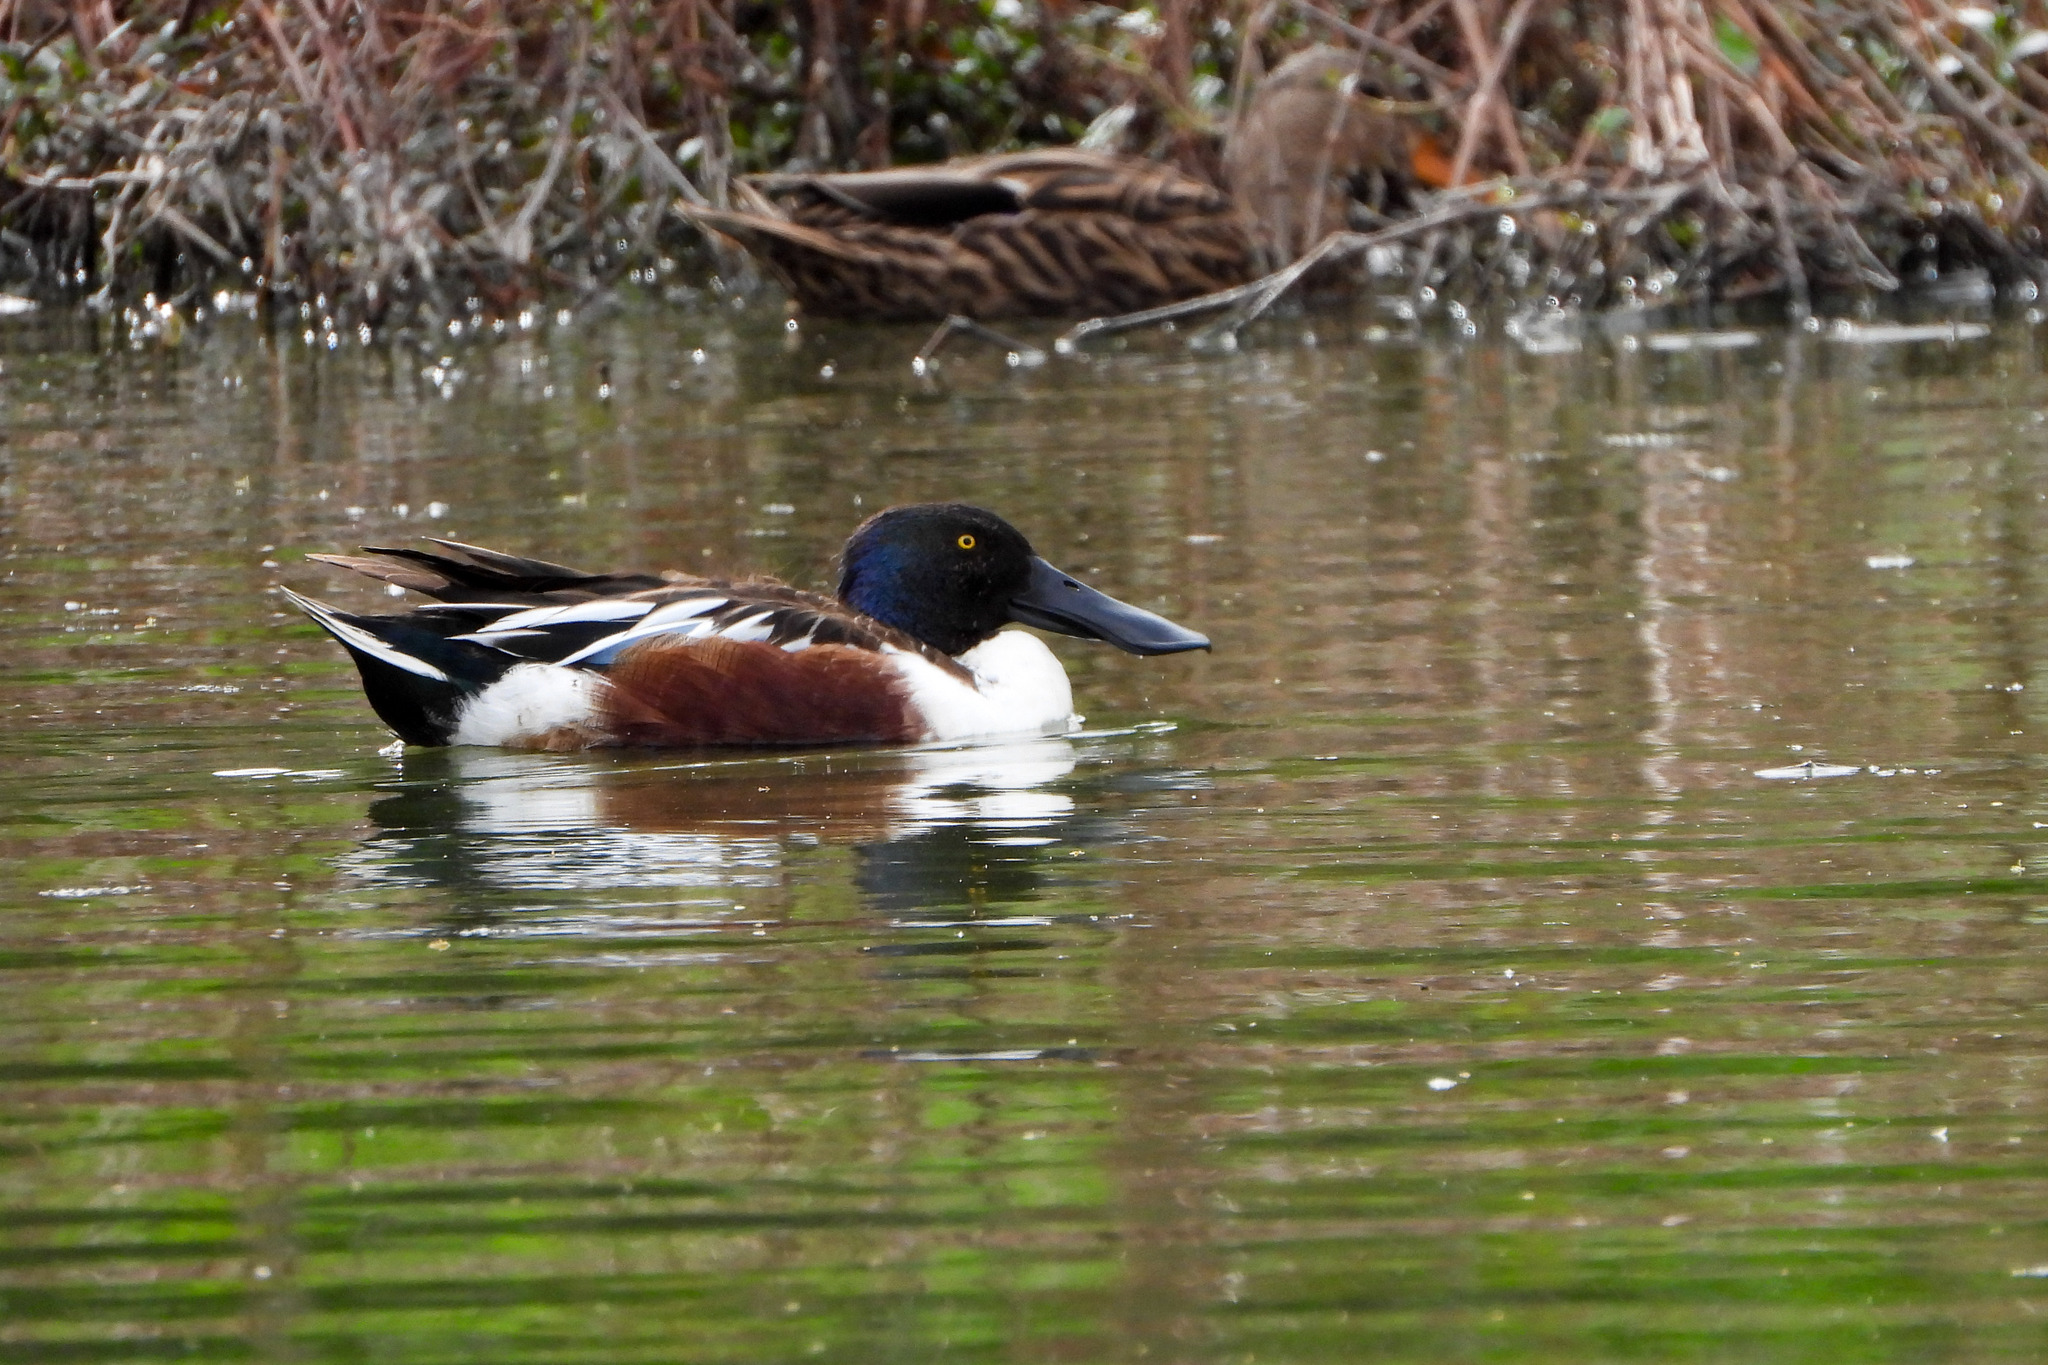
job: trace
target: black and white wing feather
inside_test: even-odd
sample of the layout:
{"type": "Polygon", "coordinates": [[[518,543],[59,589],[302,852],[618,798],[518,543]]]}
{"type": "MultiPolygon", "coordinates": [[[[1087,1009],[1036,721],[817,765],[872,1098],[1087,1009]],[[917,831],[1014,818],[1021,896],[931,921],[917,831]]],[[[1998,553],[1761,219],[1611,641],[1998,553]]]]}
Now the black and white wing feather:
{"type": "Polygon", "coordinates": [[[832,599],[769,581],[739,583],[665,575],[584,572],[565,566],[452,541],[436,540],[437,551],[365,546],[365,556],[316,555],[310,557],[437,599],[405,616],[443,638],[488,649],[512,660],[603,671],[636,644],[710,641],[763,642],[791,651],[828,643],[877,650],[887,647],[923,654],[944,665],[935,652],[899,632],[854,613],[832,599]]]}
{"type": "MultiPolygon", "coordinates": [[[[762,642],[791,652],[826,643],[880,650],[886,643],[921,650],[914,642],[895,640],[896,633],[859,618],[823,598],[772,585],[706,584],[556,606],[512,608],[453,637],[527,660],[602,671],[635,645],[690,643],[718,639],[738,643],[762,642]]],[[[469,603],[422,608],[424,614],[462,614],[473,621],[484,605],[469,603]]]]}

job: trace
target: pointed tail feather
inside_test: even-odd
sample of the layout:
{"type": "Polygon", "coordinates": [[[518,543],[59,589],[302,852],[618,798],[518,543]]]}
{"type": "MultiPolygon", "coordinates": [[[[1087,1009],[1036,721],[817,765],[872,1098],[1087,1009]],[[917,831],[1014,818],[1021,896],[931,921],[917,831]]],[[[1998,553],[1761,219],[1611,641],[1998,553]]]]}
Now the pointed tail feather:
{"type": "Polygon", "coordinates": [[[648,574],[589,574],[570,567],[447,540],[432,540],[448,554],[403,547],[364,546],[365,556],[313,554],[306,557],[448,602],[484,602],[511,605],[563,604],[668,585],[666,579],[648,574]]]}
{"type": "MultiPolygon", "coordinates": [[[[473,642],[448,638],[431,617],[359,615],[345,612],[283,588],[283,595],[346,648],[357,666],[367,698],[379,717],[408,744],[447,745],[458,724],[464,704],[522,661],[506,653],[473,642]]],[[[448,630],[461,631],[465,625],[458,619],[446,623],[448,630]]]]}

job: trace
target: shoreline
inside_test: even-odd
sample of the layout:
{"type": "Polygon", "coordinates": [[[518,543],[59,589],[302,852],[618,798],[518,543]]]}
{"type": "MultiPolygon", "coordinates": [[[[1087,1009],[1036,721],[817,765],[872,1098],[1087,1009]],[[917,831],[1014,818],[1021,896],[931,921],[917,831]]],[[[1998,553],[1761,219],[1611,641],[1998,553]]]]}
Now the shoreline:
{"type": "MultiPolygon", "coordinates": [[[[1752,0],[1599,0],[1541,13],[1533,0],[1398,0],[1380,5],[1185,3],[1075,11],[1027,4],[936,4],[915,32],[840,0],[748,11],[706,0],[670,7],[476,4],[451,15],[426,6],[277,6],[255,0],[199,15],[184,3],[98,9],[20,4],[0,37],[7,115],[0,151],[0,283],[45,300],[153,309],[229,291],[338,332],[570,306],[622,285],[719,288],[736,259],[668,210],[676,199],[720,204],[736,174],[791,168],[843,169],[1082,139],[1214,177],[1222,136],[1258,73],[1311,41],[1347,45],[1359,54],[1358,81],[1448,152],[1452,186],[1422,201],[1424,214],[1462,201],[1473,211],[1399,249],[1399,274],[1413,296],[1604,309],[1644,297],[1715,303],[1778,297],[1799,314],[1819,295],[1891,295],[1910,282],[1981,271],[2001,293],[2048,277],[2048,30],[2028,28],[2020,10],[1871,0],[1838,11],[1752,0]]],[[[1400,223],[1359,206],[1352,226],[1367,232],[1400,223]]]]}

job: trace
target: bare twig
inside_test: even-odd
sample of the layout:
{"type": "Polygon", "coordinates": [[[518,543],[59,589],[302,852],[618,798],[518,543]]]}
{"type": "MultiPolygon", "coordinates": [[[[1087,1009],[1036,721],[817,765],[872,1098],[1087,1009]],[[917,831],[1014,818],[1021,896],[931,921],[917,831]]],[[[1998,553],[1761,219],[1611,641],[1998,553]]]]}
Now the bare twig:
{"type": "MultiPolygon", "coordinates": [[[[264,0],[247,0],[248,6],[254,10],[269,37],[304,105],[311,110],[321,107],[322,100],[297,55],[296,46],[287,36],[276,14],[264,0]]],[[[344,147],[351,152],[359,149],[352,126],[343,124],[344,147]]]]}
{"type": "Polygon", "coordinates": [[[1077,353],[1081,343],[1093,337],[1174,321],[1243,303],[1245,307],[1226,325],[1233,331],[1254,321],[1313,270],[1327,263],[1478,217],[1530,211],[1546,206],[1550,201],[1532,196],[1506,205],[1473,198],[1369,233],[1333,232],[1292,264],[1250,283],[1161,307],[1120,315],[1088,319],[1069,328],[1052,343],[1054,352],[1063,356],[1077,353]]]}
{"type": "Polygon", "coordinates": [[[1048,358],[1045,351],[960,314],[952,314],[947,317],[928,338],[911,362],[913,371],[920,375],[925,374],[940,352],[953,336],[964,334],[1005,349],[1015,365],[1040,366],[1048,358]]]}
{"type": "Polygon", "coordinates": [[[669,188],[689,202],[700,207],[711,207],[711,201],[701,193],[670,156],[662,148],[640,118],[627,108],[615,91],[607,87],[603,93],[608,108],[613,118],[622,124],[643,150],[643,161],[669,188]]]}
{"type": "Polygon", "coordinates": [[[1265,32],[1282,0],[1266,0],[1244,23],[1240,39],[1236,68],[1231,88],[1228,127],[1233,130],[1237,127],[1258,70],[1258,42],[1265,32]]]}
{"type": "Polygon", "coordinates": [[[1780,265],[1791,297],[1790,302],[1793,317],[1803,319],[1811,313],[1807,279],[1792,229],[1789,200],[1783,180],[1773,180],[1769,187],[1780,265]]]}
{"type": "Polygon", "coordinates": [[[574,116],[580,100],[585,67],[583,59],[588,44],[588,29],[579,26],[576,54],[570,65],[569,86],[562,104],[546,165],[511,224],[499,233],[500,249],[508,260],[524,265],[531,258],[533,241],[533,226],[552,186],[565,163],[574,134],[574,116]]]}
{"type": "Polygon", "coordinates": [[[2026,174],[2037,186],[2048,188],[2048,168],[2044,168],[2009,130],[1993,122],[1931,62],[1903,37],[1883,9],[1873,7],[1869,17],[1871,23],[1899,53],[1925,83],[1936,100],[2004,154],[2013,171],[2026,174]]]}
{"type": "Polygon", "coordinates": [[[1743,79],[1718,49],[1707,44],[1695,34],[1687,34],[1686,49],[1692,66],[1710,79],[1749,113],[1750,120],[1771,144],[1776,152],[1776,171],[1781,173],[1799,158],[1799,151],[1751,83],[1743,79]]]}
{"type": "Polygon", "coordinates": [[[1467,78],[1398,43],[1390,41],[1344,21],[1304,0],[1289,0],[1293,7],[1306,18],[1352,41],[1361,47],[1390,59],[1446,89],[1456,89],[1463,86],[1467,78]]]}
{"type": "Polygon", "coordinates": [[[236,266],[237,258],[196,224],[175,208],[168,206],[158,208],[150,222],[162,221],[180,235],[205,251],[221,265],[231,267],[236,266]]]}
{"type": "MultiPolygon", "coordinates": [[[[2048,128],[2048,115],[2028,104],[2007,88],[1971,54],[1951,41],[1938,28],[1922,27],[1933,45],[1958,63],[1985,93],[1986,97],[2023,120],[2034,124],[2038,128],[2048,128]]],[[[1975,31],[1961,24],[1940,0],[1930,0],[1937,12],[1966,31],[1975,31]]]]}
{"type": "Polygon", "coordinates": [[[1495,99],[1500,77],[1520,40],[1522,30],[1534,12],[1534,0],[1517,0],[1503,29],[1498,46],[1488,51],[1483,29],[1470,0],[1451,0],[1452,7],[1480,63],[1480,74],[1465,107],[1459,141],[1450,172],[1450,184],[1460,185],[1471,165],[1482,127],[1497,109],[1502,148],[1516,174],[1527,175],[1530,169],[1509,109],[1495,99]]]}
{"type": "Polygon", "coordinates": [[[1448,0],[1428,0],[1427,4],[1422,5],[1398,24],[1385,36],[1390,43],[1401,43],[1433,19],[1448,0]]]}

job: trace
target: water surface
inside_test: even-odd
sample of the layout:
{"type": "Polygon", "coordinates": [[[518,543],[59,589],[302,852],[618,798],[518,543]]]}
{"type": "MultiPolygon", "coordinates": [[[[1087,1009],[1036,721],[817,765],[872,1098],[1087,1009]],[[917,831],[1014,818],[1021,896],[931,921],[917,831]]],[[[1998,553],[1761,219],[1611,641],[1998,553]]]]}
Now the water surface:
{"type": "Polygon", "coordinates": [[[1939,337],[1856,328],[1700,334],[1627,319],[1449,344],[1341,313],[1277,326],[1232,355],[1191,354],[1172,337],[1031,370],[966,350],[922,381],[906,367],[918,335],[656,310],[437,347],[318,350],[229,323],[135,343],[90,321],[32,316],[0,335],[0,1361],[534,1361],[2038,1361],[2048,1340],[2048,902],[2038,661],[2048,656],[2048,356],[2033,322],[1985,315],[1939,337]],[[1057,564],[1212,635],[1214,655],[1144,660],[1062,640],[1088,727],[1075,737],[958,750],[553,756],[417,749],[392,757],[341,653],[274,596],[279,582],[372,610],[380,589],[304,562],[305,553],[440,534],[592,567],[757,568],[823,586],[837,542],[872,509],[956,497],[1002,510],[1057,564]]]}

